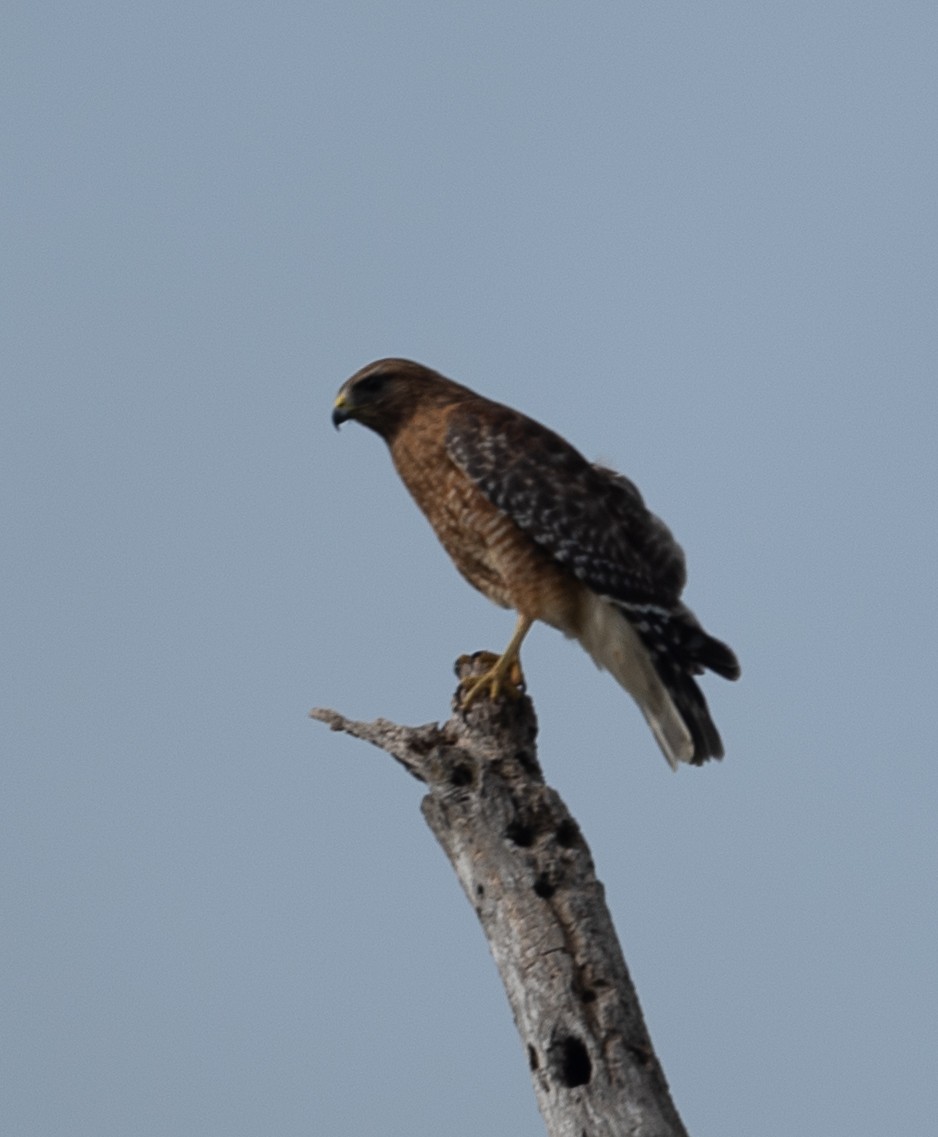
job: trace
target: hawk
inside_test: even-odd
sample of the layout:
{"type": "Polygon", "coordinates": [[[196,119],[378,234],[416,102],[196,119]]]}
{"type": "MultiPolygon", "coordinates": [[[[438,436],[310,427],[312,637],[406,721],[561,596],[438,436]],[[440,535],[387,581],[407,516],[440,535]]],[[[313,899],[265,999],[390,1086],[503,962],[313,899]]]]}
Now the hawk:
{"type": "Polygon", "coordinates": [[[341,385],[331,416],[336,427],[355,419],[385,439],[398,473],[462,576],[497,605],[517,611],[517,625],[505,652],[461,695],[465,706],[484,693],[493,698],[521,681],[519,655],[522,641],[535,620],[544,621],[580,643],[600,668],[608,669],[639,706],[670,766],[723,757],[723,745],[695,676],[708,669],[728,679],[737,679],[741,669],[731,648],[708,634],[680,598],[686,579],[684,553],[665,524],[648,510],[638,489],[628,478],[589,461],[557,434],[515,410],[488,399],[416,362],[391,358],[370,363],[341,385]]]}

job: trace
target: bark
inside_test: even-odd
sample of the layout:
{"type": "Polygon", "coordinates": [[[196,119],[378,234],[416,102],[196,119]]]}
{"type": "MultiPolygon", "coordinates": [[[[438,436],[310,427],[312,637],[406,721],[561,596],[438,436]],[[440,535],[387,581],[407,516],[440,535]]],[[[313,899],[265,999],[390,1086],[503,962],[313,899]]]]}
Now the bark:
{"type": "MultiPolygon", "coordinates": [[[[537,1100],[550,1137],[687,1137],[649,1037],[586,841],[558,794],[545,784],[536,755],[536,718],[529,697],[476,701],[465,711],[458,705],[458,690],[449,722],[408,728],[380,719],[372,723],[354,722],[331,710],[313,710],[312,717],[385,750],[428,787],[421,808],[477,914],[500,973],[526,1053],[537,1100]]],[[[457,661],[459,679],[478,673],[487,661],[472,656],[457,661]]]]}

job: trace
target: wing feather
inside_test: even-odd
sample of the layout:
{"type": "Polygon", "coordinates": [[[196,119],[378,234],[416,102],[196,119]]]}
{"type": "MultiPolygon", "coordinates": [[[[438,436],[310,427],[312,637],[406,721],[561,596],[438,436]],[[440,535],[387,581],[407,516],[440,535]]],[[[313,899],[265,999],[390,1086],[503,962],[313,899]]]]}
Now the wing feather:
{"type": "Polygon", "coordinates": [[[626,604],[670,605],[677,601],[686,580],[684,553],[665,524],[648,510],[637,488],[625,477],[589,461],[559,435],[517,411],[481,398],[460,403],[449,418],[445,447],[450,458],[478,486],[486,497],[536,542],[595,592],[626,604]]]}

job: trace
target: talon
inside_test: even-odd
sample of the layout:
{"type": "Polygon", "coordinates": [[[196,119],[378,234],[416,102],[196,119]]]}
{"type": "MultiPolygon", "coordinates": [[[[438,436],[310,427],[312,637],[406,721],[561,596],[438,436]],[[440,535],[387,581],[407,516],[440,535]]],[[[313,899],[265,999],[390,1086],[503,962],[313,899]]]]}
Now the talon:
{"type": "Polygon", "coordinates": [[[511,699],[520,699],[524,692],[524,676],[517,662],[514,658],[505,667],[494,666],[477,678],[468,681],[468,686],[459,701],[464,709],[471,706],[481,695],[488,695],[492,702],[504,695],[511,699]]]}
{"type": "Polygon", "coordinates": [[[477,662],[481,660],[493,662],[481,676],[468,678],[460,684],[467,689],[459,695],[462,708],[467,708],[487,689],[489,698],[494,701],[499,698],[503,690],[511,698],[519,698],[524,691],[525,685],[519,655],[521,644],[533,621],[527,617],[519,615],[517,627],[505,651],[500,657],[488,652],[480,652],[471,657],[461,657],[460,661],[477,662]]]}
{"type": "Polygon", "coordinates": [[[463,681],[464,689],[460,696],[461,706],[465,709],[485,693],[493,702],[503,695],[513,699],[520,698],[524,690],[524,677],[518,658],[497,657],[492,653],[478,653],[475,658],[477,662],[480,658],[490,659],[494,662],[481,676],[469,677],[463,681]]]}

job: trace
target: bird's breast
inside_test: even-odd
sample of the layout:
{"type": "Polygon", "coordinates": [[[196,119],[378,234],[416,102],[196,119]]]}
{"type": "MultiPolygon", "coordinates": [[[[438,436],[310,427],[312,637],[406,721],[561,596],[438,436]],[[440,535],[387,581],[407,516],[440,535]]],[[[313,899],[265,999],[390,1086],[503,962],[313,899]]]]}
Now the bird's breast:
{"type": "Polygon", "coordinates": [[[543,551],[508,515],[494,506],[465,472],[452,461],[446,451],[442,432],[415,424],[398,435],[390,449],[399,474],[457,568],[464,578],[493,602],[556,626],[569,635],[576,635],[582,604],[582,584],[543,551]]]}

